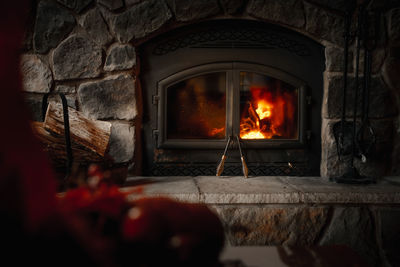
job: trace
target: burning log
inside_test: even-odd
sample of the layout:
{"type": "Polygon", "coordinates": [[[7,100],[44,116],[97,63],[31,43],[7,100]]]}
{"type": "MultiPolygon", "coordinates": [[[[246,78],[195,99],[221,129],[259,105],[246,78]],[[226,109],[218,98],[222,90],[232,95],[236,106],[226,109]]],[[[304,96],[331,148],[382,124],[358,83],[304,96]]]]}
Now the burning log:
{"type": "MultiPolygon", "coordinates": [[[[111,132],[111,123],[102,121],[97,121],[91,120],[86,117],[80,112],[71,108],[68,108],[71,140],[76,143],[103,157],[107,149],[111,132]]],[[[60,135],[64,135],[64,122],[62,104],[51,102],[48,107],[45,118],[44,125],[43,123],[44,128],[50,132],[60,135]]]]}

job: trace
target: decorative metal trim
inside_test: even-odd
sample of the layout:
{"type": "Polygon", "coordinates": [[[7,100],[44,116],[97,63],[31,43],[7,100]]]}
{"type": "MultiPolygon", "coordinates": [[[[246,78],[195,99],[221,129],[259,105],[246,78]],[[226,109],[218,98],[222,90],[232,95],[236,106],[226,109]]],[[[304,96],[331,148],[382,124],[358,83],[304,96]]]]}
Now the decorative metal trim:
{"type": "Polygon", "coordinates": [[[240,48],[263,49],[273,49],[278,48],[285,49],[299,56],[311,56],[311,51],[307,46],[298,42],[288,37],[266,29],[260,28],[255,28],[241,27],[239,28],[212,28],[204,30],[200,30],[195,33],[191,33],[175,38],[166,40],[166,41],[159,44],[153,49],[153,54],[161,56],[175,51],[181,48],[240,48]]]}

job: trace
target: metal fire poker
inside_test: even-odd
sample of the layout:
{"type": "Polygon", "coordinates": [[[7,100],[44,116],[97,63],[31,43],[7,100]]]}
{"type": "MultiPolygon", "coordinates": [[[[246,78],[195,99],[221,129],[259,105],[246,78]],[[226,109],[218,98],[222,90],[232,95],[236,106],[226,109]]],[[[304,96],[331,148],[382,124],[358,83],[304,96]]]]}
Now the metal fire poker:
{"type": "Polygon", "coordinates": [[[355,75],[354,90],[353,115],[351,127],[345,118],[346,110],[347,80],[347,61],[348,43],[350,24],[349,13],[346,17],[345,30],[345,46],[344,75],[343,98],[342,113],[341,128],[337,136],[338,151],[339,159],[346,154],[350,154],[350,161],[343,175],[339,177],[332,178],[332,180],[338,183],[355,184],[366,184],[373,183],[374,179],[360,175],[354,164],[354,160],[356,156],[360,156],[363,163],[367,161],[366,156],[375,142],[375,135],[373,130],[369,123],[368,117],[369,99],[370,90],[369,92],[371,69],[371,51],[374,47],[368,47],[366,43],[368,41],[367,34],[368,30],[367,19],[368,12],[366,9],[370,0],[366,0],[358,9],[357,18],[356,41],[356,56],[355,75]],[[361,41],[363,41],[364,47],[364,80],[362,94],[362,122],[361,127],[357,132],[357,115],[359,96],[358,94],[360,81],[359,76],[359,68],[361,41]],[[346,128],[351,128],[351,151],[345,148],[345,136],[346,128]],[[366,143],[364,139],[365,131],[367,131],[370,141],[366,143]]]}
{"type": "Polygon", "coordinates": [[[231,142],[231,136],[229,136],[224,152],[220,162],[218,165],[216,173],[216,176],[221,176],[222,173],[224,169],[224,164],[226,159],[226,155],[229,145],[231,142]]]}
{"type": "Polygon", "coordinates": [[[240,154],[241,158],[242,168],[243,174],[245,178],[248,178],[248,168],[243,155],[242,152],[240,142],[238,135],[236,135],[236,137],[238,144],[240,154]]]}

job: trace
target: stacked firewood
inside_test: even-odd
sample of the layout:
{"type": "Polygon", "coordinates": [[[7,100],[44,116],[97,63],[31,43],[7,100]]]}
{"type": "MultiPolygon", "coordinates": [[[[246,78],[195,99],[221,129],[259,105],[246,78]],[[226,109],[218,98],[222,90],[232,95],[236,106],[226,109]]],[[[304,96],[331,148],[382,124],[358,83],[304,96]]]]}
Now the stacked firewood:
{"type": "MultiPolygon", "coordinates": [[[[111,159],[107,157],[106,153],[110,139],[111,129],[111,123],[103,121],[88,119],[83,113],[71,108],[68,108],[70,131],[72,154],[74,163],[81,164],[104,162],[111,159]]],[[[44,122],[30,122],[34,133],[38,138],[42,144],[43,149],[47,152],[54,165],[58,167],[64,166],[67,159],[66,145],[64,133],[64,125],[63,108],[61,103],[54,102],[50,102],[47,109],[44,122]]]]}

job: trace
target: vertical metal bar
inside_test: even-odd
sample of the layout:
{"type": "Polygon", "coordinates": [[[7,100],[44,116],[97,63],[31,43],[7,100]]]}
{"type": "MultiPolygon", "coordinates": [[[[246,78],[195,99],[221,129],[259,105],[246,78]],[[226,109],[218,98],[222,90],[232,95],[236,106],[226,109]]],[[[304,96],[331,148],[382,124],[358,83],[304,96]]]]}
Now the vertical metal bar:
{"type": "Polygon", "coordinates": [[[226,137],[230,136],[229,137],[233,135],[234,121],[234,113],[235,107],[234,102],[235,86],[233,80],[233,78],[234,74],[232,69],[226,71],[226,100],[227,98],[226,105],[226,131],[225,135],[226,137]]]}
{"type": "Polygon", "coordinates": [[[349,35],[350,21],[349,16],[351,16],[347,13],[346,12],[345,21],[344,46],[344,56],[343,77],[343,98],[342,107],[341,130],[343,135],[344,133],[344,125],[346,113],[346,102],[347,94],[346,96],[347,90],[347,83],[348,63],[348,51],[349,35]]]}
{"type": "Polygon", "coordinates": [[[233,108],[234,106],[233,113],[233,136],[241,134],[240,133],[240,70],[237,70],[237,66],[234,62],[232,66],[233,70],[232,72],[233,74],[233,78],[232,76],[233,82],[233,108]]]}
{"type": "Polygon", "coordinates": [[[64,94],[60,93],[59,95],[61,99],[63,108],[64,129],[65,141],[66,145],[67,161],[67,167],[66,177],[67,179],[70,174],[72,166],[73,158],[73,157],[71,145],[70,132],[69,118],[68,107],[66,98],[64,94]]]}
{"type": "Polygon", "coordinates": [[[353,115],[353,121],[352,142],[352,155],[350,163],[350,167],[353,168],[354,166],[354,159],[356,152],[356,147],[355,143],[356,135],[356,131],[357,125],[356,127],[357,119],[357,113],[359,84],[359,70],[360,48],[361,31],[362,21],[363,23],[362,17],[364,10],[363,6],[361,6],[358,11],[357,27],[356,40],[356,52],[355,81],[354,90],[353,115]]]}
{"type": "Polygon", "coordinates": [[[344,35],[344,56],[343,75],[342,108],[341,121],[340,128],[340,132],[338,135],[337,145],[337,149],[339,160],[341,159],[341,156],[343,152],[345,133],[346,108],[347,104],[347,97],[348,79],[347,81],[348,75],[348,50],[350,34],[350,13],[346,12],[345,16],[344,35]]]}

